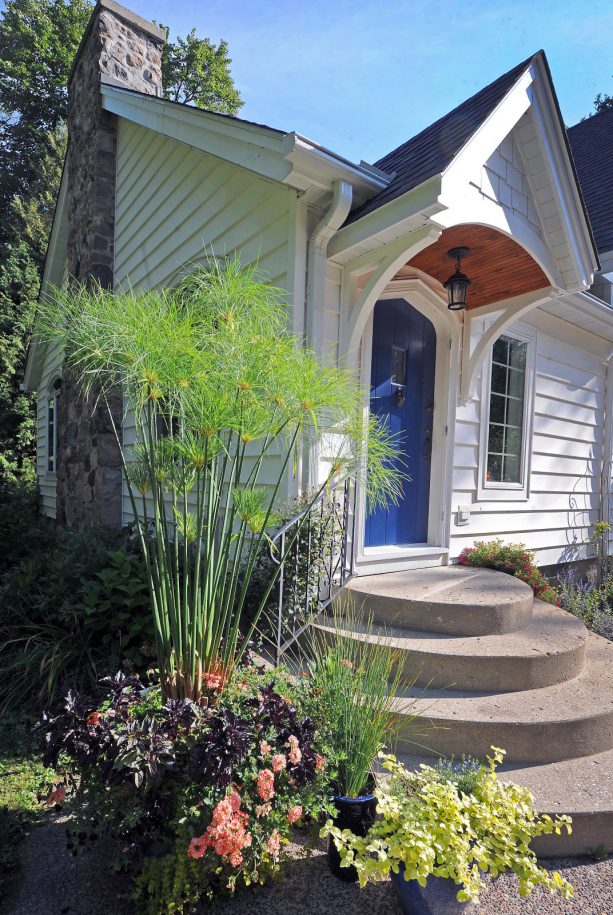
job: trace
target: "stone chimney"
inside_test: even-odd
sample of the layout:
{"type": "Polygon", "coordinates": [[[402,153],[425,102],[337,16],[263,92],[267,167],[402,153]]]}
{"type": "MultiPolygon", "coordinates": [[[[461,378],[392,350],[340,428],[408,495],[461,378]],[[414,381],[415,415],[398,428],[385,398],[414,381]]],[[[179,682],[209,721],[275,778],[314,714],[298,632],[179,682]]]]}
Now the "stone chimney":
{"type": "Polygon", "coordinates": [[[68,150],[67,156],[69,229],[68,250],[68,273],[78,279],[94,278],[109,289],[113,284],[113,259],[116,157],[116,132],[115,117],[101,108],[100,81],[105,81],[151,95],[162,96],[161,54],[166,32],[111,0],[98,0],[79,48],[69,79],[68,150]]]}
{"type": "MultiPolygon", "coordinates": [[[[66,164],[68,181],[67,196],[68,217],[67,272],[82,283],[94,280],[107,288],[113,288],[116,157],[117,135],[115,116],[103,109],[100,86],[104,82],[156,96],[162,96],[161,56],[166,31],[111,0],[98,0],[90,18],[69,77],[68,147],[66,164]]],[[[75,379],[64,367],[58,416],[57,521],[77,531],[96,526],[120,526],[122,518],[122,475],[119,452],[106,406],[83,402],[75,379]]],[[[121,424],[122,400],[119,392],[113,399],[112,408],[117,427],[121,424]]]]}

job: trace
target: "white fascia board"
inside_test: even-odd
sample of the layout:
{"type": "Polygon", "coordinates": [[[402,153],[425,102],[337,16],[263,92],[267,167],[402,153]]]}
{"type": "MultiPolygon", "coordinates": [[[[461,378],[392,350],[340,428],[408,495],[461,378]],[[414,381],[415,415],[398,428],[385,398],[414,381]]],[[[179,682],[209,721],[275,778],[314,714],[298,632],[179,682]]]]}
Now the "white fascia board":
{"type": "Polygon", "coordinates": [[[593,295],[586,292],[576,292],[564,294],[555,299],[555,306],[551,312],[555,314],[561,304],[572,306],[572,318],[570,314],[560,315],[565,320],[604,339],[613,343],[613,309],[593,295]]]}
{"type": "Polygon", "coordinates": [[[286,133],[236,119],[228,118],[188,106],[183,106],[152,96],[143,96],[109,83],[101,83],[103,107],[114,114],[269,179],[281,182],[303,192],[315,187],[321,190],[330,190],[336,180],[348,180],[365,199],[387,185],[391,179],[370,165],[355,165],[295,133],[286,133]]]}
{"type": "Polygon", "coordinates": [[[592,284],[594,274],[599,268],[598,258],[594,250],[591,235],[571,161],[568,152],[566,140],[545,70],[543,61],[539,57],[531,67],[535,70],[533,111],[541,141],[544,145],[545,161],[549,167],[554,188],[560,204],[563,227],[576,262],[579,283],[586,288],[592,284]],[[537,68],[540,78],[536,78],[537,68]]]}
{"type": "Polygon", "coordinates": [[[359,247],[361,254],[366,249],[380,247],[391,242],[418,227],[425,225],[432,216],[445,208],[439,201],[441,185],[441,175],[436,175],[423,183],[339,230],[330,242],[328,249],[328,257],[342,263],[352,259],[354,250],[359,247]]]}
{"type": "Polygon", "coordinates": [[[475,174],[479,174],[483,165],[490,157],[528,109],[531,105],[533,76],[529,68],[520,77],[494,109],[472,135],[442,173],[442,181],[441,196],[442,202],[447,203],[447,197],[454,198],[458,192],[458,187],[464,187],[466,182],[474,179],[475,174]]]}
{"type": "Polygon", "coordinates": [[[332,182],[342,180],[347,181],[353,186],[353,199],[359,204],[387,186],[391,180],[391,176],[365,163],[355,164],[339,156],[297,133],[289,133],[285,140],[285,157],[294,167],[290,175],[284,181],[295,187],[300,183],[301,189],[305,191],[313,187],[328,190],[332,182]]]}
{"type": "Polygon", "coordinates": [[[613,282],[613,250],[606,252],[599,252],[599,257],[602,275],[613,282]]]}
{"type": "MultiPolygon", "coordinates": [[[[51,287],[61,285],[64,272],[68,234],[67,193],[67,170],[64,166],[61,180],[53,223],[49,239],[48,248],[39,296],[39,302],[43,302],[51,287]]],[[[28,348],[23,379],[24,388],[28,391],[35,391],[38,386],[47,348],[46,344],[37,335],[35,329],[28,348]]]]}
{"type": "Polygon", "coordinates": [[[283,158],[283,144],[285,135],[265,128],[215,116],[196,108],[178,105],[153,96],[143,96],[106,84],[101,84],[102,103],[105,110],[157,132],[162,135],[254,172],[266,178],[282,182],[291,173],[291,165],[283,158]]]}

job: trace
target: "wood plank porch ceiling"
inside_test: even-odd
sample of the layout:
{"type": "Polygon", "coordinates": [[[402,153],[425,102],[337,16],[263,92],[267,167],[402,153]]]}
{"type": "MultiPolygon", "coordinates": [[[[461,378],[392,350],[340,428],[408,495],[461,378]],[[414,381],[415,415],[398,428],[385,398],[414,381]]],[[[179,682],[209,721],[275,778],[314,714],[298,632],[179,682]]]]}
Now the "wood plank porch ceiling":
{"type": "Polygon", "coordinates": [[[470,248],[470,253],[462,262],[462,270],[472,281],[467,297],[467,308],[475,308],[550,286],[550,282],[541,268],[518,243],[493,229],[476,225],[462,225],[446,229],[435,243],[424,249],[409,261],[407,265],[420,270],[443,283],[455,269],[454,262],[446,255],[450,248],[462,246],[470,248]]]}

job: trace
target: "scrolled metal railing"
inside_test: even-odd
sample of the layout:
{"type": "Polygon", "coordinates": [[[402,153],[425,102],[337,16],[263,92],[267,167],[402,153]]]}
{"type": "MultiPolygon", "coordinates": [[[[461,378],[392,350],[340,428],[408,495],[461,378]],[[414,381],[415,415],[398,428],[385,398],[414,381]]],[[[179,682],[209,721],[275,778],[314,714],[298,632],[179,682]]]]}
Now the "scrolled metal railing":
{"type": "Polygon", "coordinates": [[[353,546],[355,535],[356,486],[353,480],[347,479],[335,486],[323,491],[314,503],[284,524],[271,539],[270,554],[273,562],[281,567],[275,588],[277,596],[272,608],[276,616],[274,647],[277,664],[318,614],[327,608],[334,598],[354,575],[353,546]],[[286,554],[287,542],[291,544],[286,554]],[[283,563],[278,556],[285,556],[283,563]]]}

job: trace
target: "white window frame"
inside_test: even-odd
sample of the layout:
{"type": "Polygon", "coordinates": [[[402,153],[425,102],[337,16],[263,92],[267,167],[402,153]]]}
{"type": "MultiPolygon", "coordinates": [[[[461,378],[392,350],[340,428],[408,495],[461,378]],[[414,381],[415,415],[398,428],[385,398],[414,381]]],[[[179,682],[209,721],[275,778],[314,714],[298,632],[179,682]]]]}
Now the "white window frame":
{"type": "Polygon", "coordinates": [[[46,466],[46,472],[49,474],[55,474],[57,470],[58,448],[58,404],[60,391],[53,386],[47,391],[45,418],[46,466]],[[53,436],[50,442],[49,428],[50,422],[50,404],[53,403],[53,436]],[[50,465],[53,458],[53,466],[50,465]]]}
{"type": "Polygon", "coordinates": [[[491,379],[493,343],[484,362],[482,372],[480,437],[477,497],[479,501],[528,501],[530,494],[530,479],[532,448],[532,425],[534,409],[537,341],[537,333],[535,329],[525,326],[514,326],[512,330],[505,331],[500,336],[508,337],[527,343],[523,418],[522,423],[522,440],[520,482],[516,483],[488,481],[486,477],[487,473],[488,440],[491,397],[491,379]]]}

